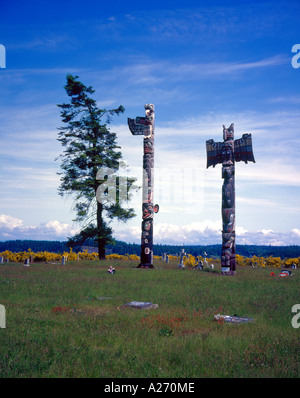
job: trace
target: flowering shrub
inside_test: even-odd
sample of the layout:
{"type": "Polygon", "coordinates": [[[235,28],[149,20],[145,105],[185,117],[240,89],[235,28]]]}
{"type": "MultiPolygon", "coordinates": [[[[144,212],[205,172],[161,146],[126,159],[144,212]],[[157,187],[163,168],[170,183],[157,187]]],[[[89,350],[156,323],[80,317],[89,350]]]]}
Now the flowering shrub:
{"type": "MultiPolygon", "coordinates": [[[[0,256],[12,262],[23,262],[27,259],[30,259],[30,262],[61,262],[63,255],[68,261],[85,260],[96,260],[99,258],[97,252],[88,253],[88,249],[78,253],[74,252],[71,247],[69,252],[65,251],[61,254],[56,253],[52,253],[45,251],[34,252],[30,249],[27,251],[16,253],[14,253],[8,250],[0,252],[0,256]]],[[[106,256],[107,259],[116,260],[137,260],[141,259],[136,254],[132,254],[120,255],[115,253],[106,256]]]]}
{"type": "Polygon", "coordinates": [[[187,256],[186,255],[183,259],[183,263],[185,267],[192,267],[196,266],[197,262],[195,257],[191,255],[187,256]]]}
{"type": "Polygon", "coordinates": [[[262,257],[254,256],[250,258],[244,257],[240,255],[237,254],[236,257],[237,265],[242,266],[247,266],[262,267],[281,268],[286,266],[288,267],[294,264],[298,266],[300,262],[300,257],[298,258],[292,258],[284,260],[283,260],[279,257],[273,257],[272,255],[268,257],[262,257]]]}
{"type": "Polygon", "coordinates": [[[177,256],[173,255],[169,255],[169,260],[176,260],[179,258],[177,256]]]}
{"type": "MultiPolygon", "coordinates": [[[[62,254],[44,251],[34,252],[30,249],[26,251],[16,253],[7,250],[0,252],[0,256],[11,262],[23,262],[27,259],[30,259],[30,262],[61,262],[63,255],[68,261],[83,260],[96,260],[99,258],[97,252],[88,253],[88,249],[78,253],[72,251],[71,247],[69,252],[66,251],[62,254]]],[[[300,261],[300,257],[283,260],[279,257],[275,257],[271,256],[267,257],[262,257],[254,256],[250,258],[236,254],[236,261],[238,266],[270,267],[273,268],[289,267],[294,264],[299,267],[300,261]]],[[[135,254],[130,254],[122,255],[114,253],[106,256],[106,258],[110,260],[124,260],[139,261],[140,257],[135,254]]],[[[197,264],[196,257],[192,255],[184,256],[183,262],[185,267],[194,268],[197,264]]],[[[179,258],[174,255],[169,255],[169,260],[178,260],[179,258]]],[[[163,258],[161,256],[153,255],[154,259],[158,260],[163,258]]],[[[208,258],[208,263],[214,260],[209,258],[208,258]]],[[[203,259],[200,255],[200,258],[203,262],[203,259]]]]}
{"type": "Polygon", "coordinates": [[[86,249],[82,252],[76,253],[72,251],[71,247],[69,252],[65,252],[62,254],[57,253],[53,253],[45,251],[34,252],[30,249],[27,251],[16,253],[10,252],[12,251],[7,250],[3,252],[0,252],[0,256],[12,262],[23,262],[27,259],[30,259],[30,262],[60,262],[63,256],[65,256],[67,260],[73,261],[78,259],[93,260],[98,259],[98,253],[88,253],[86,249]]]}
{"type": "Polygon", "coordinates": [[[116,260],[139,260],[139,258],[138,256],[134,254],[130,255],[126,254],[127,255],[121,255],[114,253],[106,256],[107,259],[116,260]]]}

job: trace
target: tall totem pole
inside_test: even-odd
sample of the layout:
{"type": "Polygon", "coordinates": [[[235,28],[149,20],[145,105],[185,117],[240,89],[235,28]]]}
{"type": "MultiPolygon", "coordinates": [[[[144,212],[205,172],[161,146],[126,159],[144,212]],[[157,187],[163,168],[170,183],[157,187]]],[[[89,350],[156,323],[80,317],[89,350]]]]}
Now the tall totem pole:
{"type": "Polygon", "coordinates": [[[140,263],[137,268],[154,268],[153,263],[153,214],[158,212],[158,205],[153,206],[154,173],[154,123],[155,119],[154,114],[154,104],[145,104],[145,117],[136,117],[136,119],[132,119],[128,118],[128,125],[130,130],[133,135],[144,135],[143,171],[143,187],[142,220],[141,249],[140,263]]]}
{"type": "Polygon", "coordinates": [[[249,161],[255,162],[252,147],[252,139],[251,134],[243,134],[242,138],[234,140],[234,125],[233,122],[227,130],[223,124],[223,142],[216,142],[212,139],[206,141],[207,157],[207,168],[212,165],[214,168],[217,163],[222,163],[222,177],[224,180],[222,190],[222,219],[223,223],[222,238],[222,246],[221,265],[223,274],[234,275],[236,271],[235,229],[235,162],[242,161],[246,163],[249,161]]]}

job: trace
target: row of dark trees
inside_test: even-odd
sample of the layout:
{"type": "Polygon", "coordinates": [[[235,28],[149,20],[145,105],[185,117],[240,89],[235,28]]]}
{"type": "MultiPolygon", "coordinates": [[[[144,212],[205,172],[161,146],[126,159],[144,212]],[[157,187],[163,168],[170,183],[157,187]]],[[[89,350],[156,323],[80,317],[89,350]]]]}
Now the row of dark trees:
{"type": "Polygon", "coordinates": [[[66,242],[57,241],[31,240],[9,240],[11,241],[0,242],[0,252],[8,250],[15,253],[26,251],[30,249],[34,252],[38,252],[45,251],[55,253],[62,253],[65,251],[69,251],[69,249],[66,242]]]}
{"type": "MultiPolygon", "coordinates": [[[[0,242],[0,252],[7,250],[14,252],[26,251],[30,248],[33,252],[46,251],[56,253],[62,253],[69,250],[69,242],[51,241],[25,240],[15,240],[13,241],[0,242]]],[[[245,257],[250,257],[254,256],[263,257],[268,257],[270,256],[283,258],[295,258],[300,257],[300,246],[271,246],[249,245],[237,245],[236,249],[238,254],[245,257]]],[[[219,258],[221,254],[222,248],[221,244],[211,245],[198,245],[183,246],[156,244],[154,247],[154,255],[160,256],[164,253],[171,254],[175,254],[180,252],[183,247],[185,252],[194,256],[203,255],[205,251],[209,257],[215,257],[219,258]]],[[[107,244],[106,247],[111,253],[116,253],[121,255],[130,254],[140,255],[140,244],[132,243],[128,243],[120,241],[115,241],[115,244],[107,244]]],[[[90,239],[83,246],[95,246],[94,240],[90,239]]],[[[77,252],[81,250],[81,246],[77,246],[72,249],[77,252]]]]}
{"type": "MultiPolygon", "coordinates": [[[[300,246],[277,246],[255,245],[237,245],[236,250],[239,255],[249,258],[253,256],[264,257],[275,256],[273,257],[288,258],[295,258],[300,257],[300,246]]],[[[208,245],[190,245],[182,246],[172,245],[154,244],[154,255],[160,256],[164,253],[171,254],[179,253],[183,248],[186,253],[196,256],[202,255],[206,252],[208,257],[216,258],[220,258],[222,250],[222,244],[208,245]]],[[[107,247],[112,250],[112,253],[125,254],[140,254],[140,244],[129,244],[124,242],[116,241],[116,245],[108,245],[107,247]]]]}

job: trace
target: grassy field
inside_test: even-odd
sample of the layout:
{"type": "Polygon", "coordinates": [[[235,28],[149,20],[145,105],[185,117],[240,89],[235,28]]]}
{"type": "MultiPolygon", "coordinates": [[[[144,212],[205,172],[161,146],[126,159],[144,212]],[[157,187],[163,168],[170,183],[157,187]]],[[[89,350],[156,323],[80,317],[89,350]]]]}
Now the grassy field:
{"type": "MultiPolygon", "coordinates": [[[[213,272],[185,270],[177,269],[178,260],[166,264],[160,260],[155,260],[155,270],[136,269],[138,262],[130,261],[69,261],[64,267],[59,264],[39,263],[26,267],[19,263],[0,264],[0,303],[6,307],[6,329],[0,329],[0,378],[22,378],[27,377],[58,378],[125,378],[138,377],[155,378],[248,377],[299,378],[299,362],[300,330],[292,327],[292,306],[300,302],[300,271],[295,270],[295,276],[284,278],[270,276],[271,268],[238,268],[236,276],[221,276],[218,266],[213,272]],[[213,317],[216,313],[253,317],[255,322],[237,325],[217,322],[213,317]],[[144,310],[121,308],[128,301],[148,301],[159,305],[158,309],[144,310]],[[106,271],[110,263],[116,267],[117,273],[111,276],[106,271]]],[[[279,270],[272,271],[278,276],[279,270]]]]}

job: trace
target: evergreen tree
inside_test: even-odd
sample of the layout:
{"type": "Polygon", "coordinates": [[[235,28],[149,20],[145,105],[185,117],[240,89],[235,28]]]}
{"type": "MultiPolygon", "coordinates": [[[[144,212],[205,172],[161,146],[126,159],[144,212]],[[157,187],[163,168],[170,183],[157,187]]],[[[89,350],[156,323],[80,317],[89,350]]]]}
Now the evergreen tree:
{"type": "Polygon", "coordinates": [[[62,161],[61,166],[61,184],[59,188],[59,195],[75,194],[75,205],[76,217],[74,221],[81,223],[81,229],[79,233],[68,240],[70,246],[80,245],[89,238],[93,238],[98,243],[99,259],[105,259],[105,246],[112,241],[112,229],[108,224],[115,218],[124,222],[135,216],[133,209],[124,207],[124,203],[130,198],[129,191],[134,188],[135,178],[122,179],[117,175],[119,168],[125,168],[119,146],[116,142],[116,134],[110,131],[107,127],[111,120],[112,116],[125,112],[124,106],[120,106],[116,109],[108,110],[98,108],[96,102],[91,96],[94,92],[93,87],[87,87],[78,80],[78,76],[68,74],[65,89],[67,94],[70,98],[70,102],[57,105],[61,108],[61,118],[64,126],[59,128],[58,140],[65,149],[60,157],[62,161]],[[98,188],[104,187],[111,173],[115,176],[115,184],[116,194],[113,202],[109,197],[107,188],[102,190],[98,188]],[[96,196],[97,192],[102,192],[101,197],[96,196]],[[125,198],[119,192],[126,192],[125,198]],[[110,173],[105,174],[108,168],[110,173]],[[99,170],[101,175],[99,180],[99,170]]]}

